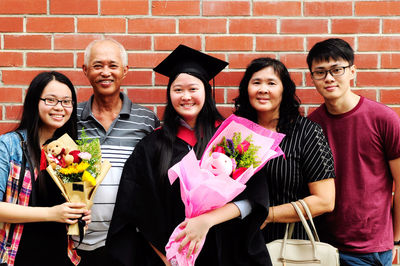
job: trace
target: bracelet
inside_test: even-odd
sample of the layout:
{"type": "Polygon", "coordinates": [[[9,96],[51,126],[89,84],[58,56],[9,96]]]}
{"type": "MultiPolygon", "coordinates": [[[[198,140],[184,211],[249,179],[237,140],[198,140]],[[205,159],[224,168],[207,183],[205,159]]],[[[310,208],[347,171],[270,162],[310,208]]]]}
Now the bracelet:
{"type": "Polygon", "coordinates": [[[395,245],[400,245],[400,240],[396,240],[398,241],[394,241],[394,245],[397,246],[395,245]]]}

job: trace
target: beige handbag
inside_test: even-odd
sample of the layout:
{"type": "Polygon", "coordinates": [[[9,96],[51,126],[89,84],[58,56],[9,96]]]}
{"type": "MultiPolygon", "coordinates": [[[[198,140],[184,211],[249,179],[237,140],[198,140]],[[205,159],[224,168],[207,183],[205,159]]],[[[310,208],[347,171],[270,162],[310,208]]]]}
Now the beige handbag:
{"type": "Polygon", "coordinates": [[[297,265],[314,265],[335,266],[339,265],[339,256],[337,248],[334,247],[326,243],[320,242],[310,211],[307,205],[303,200],[299,200],[305,210],[311,224],[312,230],[310,228],[302,212],[295,202],[291,202],[299,217],[307,233],[309,240],[305,240],[291,239],[295,223],[287,223],[284,239],[275,240],[267,244],[267,248],[274,266],[278,266],[282,265],[286,266],[297,265]]]}

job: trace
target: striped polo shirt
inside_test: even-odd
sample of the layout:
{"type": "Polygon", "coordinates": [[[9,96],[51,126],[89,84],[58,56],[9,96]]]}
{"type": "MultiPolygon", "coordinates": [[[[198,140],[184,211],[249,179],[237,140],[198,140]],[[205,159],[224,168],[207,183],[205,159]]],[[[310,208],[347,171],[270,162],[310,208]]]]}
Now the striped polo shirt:
{"type": "MultiPolygon", "coordinates": [[[[91,214],[92,220],[82,243],[80,244],[79,249],[86,250],[93,250],[105,245],[106,238],[112,216],[119,184],[124,164],[132,152],[136,144],[145,136],[154,130],[160,124],[158,119],[154,113],[148,109],[138,104],[133,104],[125,94],[121,92],[120,96],[123,102],[121,110],[118,117],[113,121],[107,132],[98,120],[92,115],[91,106],[93,99],[93,95],[89,101],[78,104],[78,132],[80,137],[83,127],[89,138],[98,138],[101,144],[102,158],[110,161],[112,167],[99,187],[94,198],[94,203],[91,214]]],[[[76,243],[80,239],[74,238],[76,243]]]]}

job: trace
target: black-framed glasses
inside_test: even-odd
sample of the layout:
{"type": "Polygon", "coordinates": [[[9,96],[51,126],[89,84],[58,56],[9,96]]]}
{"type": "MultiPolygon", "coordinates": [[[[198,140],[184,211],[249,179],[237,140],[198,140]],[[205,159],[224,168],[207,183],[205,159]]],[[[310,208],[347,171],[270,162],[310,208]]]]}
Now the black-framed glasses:
{"type": "Polygon", "coordinates": [[[45,98],[40,98],[40,100],[44,101],[45,104],[49,106],[55,106],[60,102],[63,107],[73,107],[73,103],[74,103],[71,99],[67,99],[59,100],[56,98],[51,97],[47,97],[45,98]]]}
{"type": "Polygon", "coordinates": [[[345,69],[352,66],[353,65],[348,65],[350,66],[339,67],[335,67],[328,70],[318,70],[311,72],[311,75],[314,80],[318,80],[325,79],[327,75],[328,72],[334,77],[343,75],[345,73],[345,69]]]}

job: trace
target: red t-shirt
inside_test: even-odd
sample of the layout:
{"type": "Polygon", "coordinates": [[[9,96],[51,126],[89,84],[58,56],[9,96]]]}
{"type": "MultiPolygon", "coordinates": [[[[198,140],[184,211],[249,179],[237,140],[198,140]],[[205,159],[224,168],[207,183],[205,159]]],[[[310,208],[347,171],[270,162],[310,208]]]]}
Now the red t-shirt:
{"type": "Polygon", "coordinates": [[[393,232],[391,208],[393,179],[387,162],[400,157],[400,118],[395,112],[386,106],[363,97],[362,96],[357,106],[349,112],[339,115],[330,115],[323,104],[308,117],[322,126],[334,156],[336,177],[335,181],[336,189],[336,199],[334,211],[321,217],[319,232],[323,240],[339,248],[340,251],[362,253],[386,251],[393,248],[393,232]]]}

